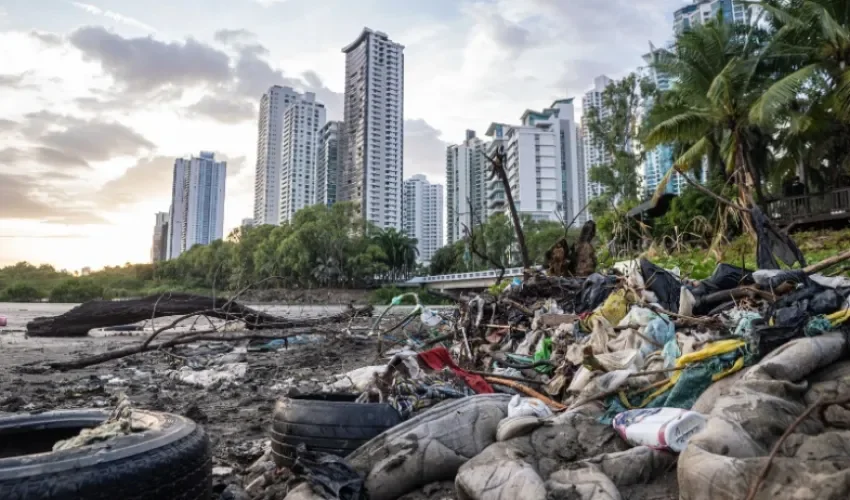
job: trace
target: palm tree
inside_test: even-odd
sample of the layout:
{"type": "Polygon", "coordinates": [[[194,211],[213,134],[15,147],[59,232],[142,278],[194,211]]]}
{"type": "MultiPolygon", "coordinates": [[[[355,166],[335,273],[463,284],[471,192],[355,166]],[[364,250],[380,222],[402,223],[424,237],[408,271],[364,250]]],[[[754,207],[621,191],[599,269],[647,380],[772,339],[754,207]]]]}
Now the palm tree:
{"type": "MultiPolygon", "coordinates": [[[[734,182],[739,188],[738,205],[747,206],[754,204],[753,191],[761,199],[761,175],[767,166],[760,164],[767,155],[768,142],[765,138],[769,132],[753,124],[750,119],[750,110],[761,95],[767,79],[761,59],[766,32],[754,26],[724,23],[720,13],[717,18],[681,34],[671,52],[660,55],[654,67],[657,71],[667,74],[676,82],[672,90],[661,95],[651,113],[652,125],[644,141],[647,150],[663,144],[678,144],[682,152],[674,162],[675,171],[687,171],[700,167],[707,157],[709,168],[720,177],[734,182]]],[[[672,169],[659,187],[659,192],[664,191],[672,169]]]]}
{"type": "Polygon", "coordinates": [[[845,0],[766,0],[761,4],[776,32],[767,50],[769,58],[784,66],[781,73],[752,107],[750,117],[753,122],[763,124],[778,122],[782,124],[783,154],[789,158],[784,166],[786,171],[789,167],[788,162],[794,162],[795,169],[804,180],[811,174],[821,178],[821,183],[836,185],[842,173],[850,167],[850,4],[845,0]]]}
{"type": "Polygon", "coordinates": [[[337,261],[332,257],[328,257],[324,259],[317,257],[316,265],[313,271],[313,275],[321,285],[328,286],[330,282],[334,277],[338,277],[340,273],[337,261]]]}
{"type": "Polygon", "coordinates": [[[375,237],[376,242],[384,252],[385,256],[384,263],[389,267],[389,274],[388,279],[395,281],[404,276],[408,276],[411,271],[415,268],[416,258],[418,255],[418,241],[414,238],[409,237],[406,232],[396,230],[394,227],[378,231],[375,237]]]}

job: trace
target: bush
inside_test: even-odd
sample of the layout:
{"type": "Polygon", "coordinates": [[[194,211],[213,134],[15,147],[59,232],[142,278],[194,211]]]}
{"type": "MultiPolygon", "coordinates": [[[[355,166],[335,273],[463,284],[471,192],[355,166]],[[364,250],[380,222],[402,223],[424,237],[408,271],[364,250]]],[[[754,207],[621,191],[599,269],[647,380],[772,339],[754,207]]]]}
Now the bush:
{"type": "MultiPolygon", "coordinates": [[[[453,303],[432,295],[421,289],[400,289],[396,287],[384,287],[374,291],[370,296],[369,302],[374,305],[390,305],[393,298],[400,295],[411,292],[416,293],[421,305],[448,305],[453,303]]],[[[402,300],[402,305],[416,305],[414,298],[408,296],[402,300]]]]}
{"type": "Polygon", "coordinates": [[[40,291],[33,287],[25,284],[16,284],[8,288],[1,293],[0,294],[0,302],[33,302],[38,301],[45,296],[40,291]]]}
{"type": "Polygon", "coordinates": [[[90,279],[69,279],[64,281],[51,291],[49,298],[50,302],[63,303],[76,303],[85,302],[96,299],[103,298],[105,294],[104,288],[91,280],[90,279]]]}

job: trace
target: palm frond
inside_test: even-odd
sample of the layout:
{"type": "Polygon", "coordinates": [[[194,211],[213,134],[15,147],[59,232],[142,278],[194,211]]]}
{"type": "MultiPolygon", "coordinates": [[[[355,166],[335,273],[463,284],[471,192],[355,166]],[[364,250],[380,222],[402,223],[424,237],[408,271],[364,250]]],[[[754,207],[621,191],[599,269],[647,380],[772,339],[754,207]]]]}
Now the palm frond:
{"type": "Polygon", "coordinates": [[[819,2],[811,0],[807,0],[803,2],[806,9],[815,19],[821,30],[822,36],[831,42],[837,44],[842,41],[846,42],[850,41],[850,33],[845,26],[841,25],[832,15],[826,7],[819,2]]]}
{"type": "Polygon", "coordinates": [[[776,112],[786,106],[797,97],[798,93],[802,87],[819,68],[819,64],[815,63],[806,66],[788,75],[771,85],[757,100],[753,105],[750,111],[750,121],[762,125],[768,124],[774,117],[776,112]]]}
{"type": "Polygon", "coordinates": [[[711,143],[707,137],[703,137],[681,154],[674,164],[675,167],[683,171],[690,171],[696,166],[701,166],[703,159],[709,152],[711,148],[711,143]]]}
{"type": "Polygon", "coordinates": [[[708,113],[700,111],[686,111],[662,122],[655,126],[649,133],[646,138],[646,146],[650,149],[662,144],[677,142],[692,142],[703,138],[711,126],[713,120],[712,116],[708,113]]]}
{"type": "Polygon", "coordinates": [[[665,194],[670,180],[675,172],[676,169],[670,168],[659,182],[659,183],[652,197],[653,203],[657,203],[661,196],[665,194]]]}

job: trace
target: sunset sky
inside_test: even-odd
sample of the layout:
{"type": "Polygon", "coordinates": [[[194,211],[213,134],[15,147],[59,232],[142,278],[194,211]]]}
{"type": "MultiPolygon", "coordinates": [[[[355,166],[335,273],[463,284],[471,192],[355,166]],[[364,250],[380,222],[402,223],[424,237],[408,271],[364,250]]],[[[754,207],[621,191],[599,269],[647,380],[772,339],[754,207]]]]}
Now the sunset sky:
{"type": "Polygon", "coordinates": [[[341,50],[366,26],[386,33],[405,47],[405,178],[423,172],[434,182],[444,182],[445,145],[461,141],[467,127],[483,133],[490,121],[515,122],[526,108],[540,109],[558,98],[582,95],[599,73],[618,78],[639,66],[650,40],[662,45],[672,37],[672,13],[684,0],[215,0],[132,1],[0,0],[0,266],[23,260],[73,270],[148,261],[155,213],[169,209],[172,159],[209,150],[228,160],[225,233],[252,214],[258,100],[269,85],[280,84],[315,92],[328,109],[328,119],[341,119],[344,60],[341,50]]]}

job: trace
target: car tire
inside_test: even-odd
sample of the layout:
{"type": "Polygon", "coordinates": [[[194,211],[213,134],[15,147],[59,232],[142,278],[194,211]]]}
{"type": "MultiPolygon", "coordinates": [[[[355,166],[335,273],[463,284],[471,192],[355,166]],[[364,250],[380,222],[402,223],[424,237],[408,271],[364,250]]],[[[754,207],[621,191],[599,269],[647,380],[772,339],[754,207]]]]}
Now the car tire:
{"type": "Polygon", "coordinates": [[[384,431],[401,423],[402,419],[397,410],[388,404],[380,403],[355,403],[356,395],[322,394],[292,397],[283,399],[278,402],[274,411],[271,431],[272,455],[276,464],[281,467],[292,467],[296,458],[296,449],[299,444],[304,444],[310,451],[323,452],[344,457],[384,431]]]}
{"type": "Polygon", "coordinates": [[[133,410],[134,425],[143,424],[147,430],[73,449],[53,452],[52,447],[56,441],[73,437],[82,429],[96,427],[110,415],[106,412],[95,410],[74,410],[0,417],[0,499],[12,500],[209,500],[212,494],[212,460],[209,440],[202,428],[186,418],[164,413],[133,410]]]}

